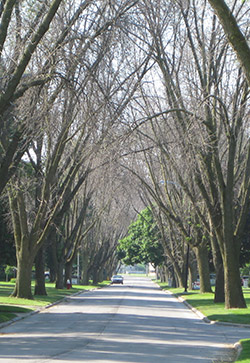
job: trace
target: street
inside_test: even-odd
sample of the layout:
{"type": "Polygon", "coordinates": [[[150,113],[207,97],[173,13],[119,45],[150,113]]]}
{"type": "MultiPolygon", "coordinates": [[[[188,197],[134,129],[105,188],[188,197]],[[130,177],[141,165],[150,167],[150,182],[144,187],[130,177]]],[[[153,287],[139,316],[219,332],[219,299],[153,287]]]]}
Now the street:
{"type": "Polygon", "coordinates": [[[242,338],[250,338],[250,329],[206,323],[173,296],[159,289],[157,285],[148,278],[130,277],[125,277],[123,285],[112,285],[102,289],[82,293],[72,297],[61,303],[12,324],[0,330],[0,362],[27,362],[31,363],[54,362],[129,363],[143,362],[152,363],[189,363],[227,361],[232,353],[232,345],[242,338]]]}

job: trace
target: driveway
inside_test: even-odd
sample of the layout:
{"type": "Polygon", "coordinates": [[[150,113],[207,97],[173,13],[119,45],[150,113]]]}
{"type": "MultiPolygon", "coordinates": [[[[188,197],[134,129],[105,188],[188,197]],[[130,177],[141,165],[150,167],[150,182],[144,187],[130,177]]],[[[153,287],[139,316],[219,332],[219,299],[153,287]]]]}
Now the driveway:
{"type": "Polygon", "coordinates": [[[250,329],[206,323],[173,296],[162,291],[150,279],[126,277],[123,285],[115,285],[74,296],[61,303],[32,316],[26,318],[0,330],[0,362],[27,362],[31,363],[62,362],[119,363],[139,363],[143,362],[152,363],[202,363],[220,361],[228,362],[233,351],[232,347],[239,339],[250,337],[250,329]]]}

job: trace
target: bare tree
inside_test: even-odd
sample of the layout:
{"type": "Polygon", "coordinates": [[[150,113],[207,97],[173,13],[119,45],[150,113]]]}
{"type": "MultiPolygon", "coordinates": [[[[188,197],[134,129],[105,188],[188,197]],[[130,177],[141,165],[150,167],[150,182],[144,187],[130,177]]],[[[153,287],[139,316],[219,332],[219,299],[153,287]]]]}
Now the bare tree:
{"type": "MultiPolygon", "coordinates": [[[[96,184],[91,202],[88,218],[86,219],[87,225],[96,220],[96,222],[86,237],[82,239],[81,249],[83,265],[82,278],[83,282],[87,283],[91,277],[95,283],[101,280],[105,277],[110,277],[116,271],[118,263],[116,249],[118,242],[125,234],[132,217],[135,214],[134,207],[136,203],[131,183],[131,178],[127,179],[129,175],[124,174],[117,161],[119,154],[119,150],[122,146],[118,145],[114,154],[112,149],[109,154],[110,162],[106,162],[101,168],[96,169],[95,173],[91,177],[92,180],[91,185],[96,184]]],[[[107,159],[107,150],[105,154],[104,159],[107,159]]],[[[100,160],[103,160],[103,155],[100,155],[100,160]]]]}
{"type": "Polygon", "coordinates": [[[0,98],[0,134],[1,138],[0,179],[0,194],[14,173],[22,157],[27,149],[34,135],[34,130],[26,116],[19,112],[21,100],[27,91],[35,87],[41,87],[53,78],[54,72],[53,68],[56,52],[64,41],[71,28],[78,18],[81,12],[90,5],[91,1],[86,1],[81,4],[76,12],[57,35],[52,37],[49,33],[50,24],[55,20],[58,9],[62,2],[61,0],[57,0],[42,4],[14,1],[8,1],[4,2],[1,11],[0,49],[1,63],[1,88],[2,92],[0,98]],[[32,67],[33,61],[36,57],[40,58],[39,53],[42,47],[39,50],[39,46],[46,35],[50,36],[51,42],[46,45],[48,52],[43,52],[43,59],[37,67],[32,67]],[[29,12],[36,13],[35,18],[29,16],[29,12]]]}
{"type": "MultiPolygon", "coordinates": [[[[219,19],[222,25],[229,42],[233,48],[236,54],[238,59],[242,66],[249,84],[250,84],[250,49],[248,41],[249,33],[248,25],[241,27],[241,18],[239,15],[239,8],[237,5],[235,0],[231,10],[228,4],[223,0],[209,0],[210,5],[211,5],[219,19]]],[[[244,13],[243,21],[245,19],[247,20],[249,16],[249,3],[246,1],[242,1],[240,5],[243,9],[244,13]]]]}
{"type": "MultiPolygon", "coordinates": [[[[110,129],[120,123],[125,109],[147,69],[147,63],[144,58],[128,63],[128,56],[122,52],[115,62],[113,62],[113,53],[117,48],[115,36],[121,35],[122,31],[118,23],[133,4],[124,2],[117,7],[110,7],[105,4],[98,6],[93,4],[95,12],[85,13],[86,18],[85,29],[81,26],[73,30],[77,35],[68,40],[64,47],[59,49],[60,60],[56,65],[55,71],[58,75],[43,94],[43,103],[35,105],[41,111],[43,106],[44,112],[43,128],[33,144],[36,153],[42,153],[43,162],[38,173],[36,202],[30,210],[31,204],[27,204],[28,198],[20,186],[24,185],[20,173],[15,184],[13,180],[10,192],[10,199],[17,250],[18,264],[18,274],[15,295],[30,298],[31,294],[30,285],[31,269],[35,256],[44,243],[52,225],[57,218],[59,227],[61,223],[58,219],[65,220],[65,215],[73,199],[90,170],[83,165],[91,165],[91,160],[99,151],[101,147],[107,148],[110,129]],[[107,76],[103,78],[103,72],[107,72],[107,76]]],[[[38,170],[39,157],[34,158],[30,147],[28,151],[31,165],[38,170]]]]}
{"type": "MultiPolygon", "coordinates": [[[[241,71],[220,30],[215,17],[210,16],[208,7],[197,2],[176,2],[174,5],[161,0],[156,8],[151,1],[144,1],[141,5],[143,14],[148,26],[147,45],[152,44],[151,51],[161,73],[164,85],[165,101],[162,92],[159,96],[159,92],[149,97],[143,96],[138,106],[145,114],[145,120],[151,121],[155,136],[153,140],[159,148],[175,173],[174,181],[179,183],[206,229],[211,234],[211,226],[215,232],[224,264],[225,274],[225,296],[227,308],[245,307],[239,275],[239,250],[249,205],[249,141],[246,134],[248,116],[247,107],[249,102],[248,89],[241,71]],[[208,214],[210,224],[206,222],[208,214]],[[169,11],[166,17],[166,7],[169,11]]],[[[144,92],[147,96],[149,87],[144,92]]],[[[145,135],[143,128],[140,132],[145,135]]]]}

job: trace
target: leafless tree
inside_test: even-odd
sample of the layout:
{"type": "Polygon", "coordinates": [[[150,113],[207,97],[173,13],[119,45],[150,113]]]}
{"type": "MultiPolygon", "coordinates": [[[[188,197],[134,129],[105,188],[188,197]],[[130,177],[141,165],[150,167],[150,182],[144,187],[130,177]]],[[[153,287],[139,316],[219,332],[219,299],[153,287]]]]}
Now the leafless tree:
{"type": "Polygon", "coordinates": [[[91,5],[92,1],[83,1],[73,12],[63,6],[62,13],[69,15],[63,26],[57,27],[55,23],[58,23],[58,10],[62,2],[61,0],[57,0],[41,4],[22,1],[10,1],[2,2],[1,13],[0,49],[1,61],[1,74],[0,119],[1,150],[0,167],[0,193],[1,193],[15,171],[18,165],[34,136],[35,132],[34,126],[30,121],[29,115],[23,114],[22,102],[23,96],[27,95],[27,91],[37,88],[41,89],[42,86],[51,81],[55,76],[55,72],[56,54],[66,39],[82,12],[91,5]],[[54,29],[51,30],[53,24],[54,29]]]}
{"type": "Polygon", "coordinates": [[[236,54],[238,59],[242,66],[249,84],[250,84],[250,49],[248,40],[249,38],[249,27],[248,23],[249,13],[249,1],[243,1],[239,4],[241,2],[233,1],[233,2],[221,0],[209,0],[210,5],[211,5],[218,17],[228,38],[229,42],[233,48],[236,54]],[[246,21],[246,24],[243,23],[246,21]]]}
{"type": "MultiPolygon", "coordinates": [[[[142,127],[138,131],[158,147],[171,167],[166,169],[166,180],[170,180],[168,173],[174,171],[174,179],[182,188],[208,234],[214,231],[224,263],[225,275],[225,300],[227,308],[245,307],[239,275],[239,249],[249,207],[249,141],[247,136],[248,120],[247,106],[249,102],[248,86],[215,17],[211,16],[207,4],[201,4],[195,1],[170,3],[166,1],[159,1],[157,7],[150,1],[141,2],[142,13],[147,24],[147,35],[145,48],[151,45],[152,56],[158,66],[164,86],[153,87],[144,89],[143,97],[137,101],[137,108],[144,117],[144,121],[151,122],[153,133],[145,132],[142,127]],[[154,88],[157,92],[153,93],[154,88]]],[[[138,125],[143,123],[143,116],[138,125]]]]}
{"type": "Polygon", "coordinates": [[[58,75],[43,92],[43,98],[41,104],[35,103],[35,107],[40,111],[43,118],[42,126],[33,145],[36,154],[41,153],[35,159],[30,147],[28,151],[30,162],[37,174],[35,204],[27,204],[28,198],[21,174],[11,183],[10,200],[17,249],[18,265],[17,285],[14,294],[21,297],[31,297],[30,283],[31,269],[35,257],[48,235],[53,221],[63,212],[70,203],[67,199],[73,200],[74,195],[85,180],[86,170],[91,171],[85,165],[91,165],[91,160],[101,147],[107,147],[110,129],[121,122],[123,113],[147,68],[147,62],[143,59],[129,62],[127,53],[125,60],[123,51],[114,62],[113,55],[118,49],[115,37],[122,33],[118,20],[122,22],[122,17],[133,4],[124,2],[117,7],[106,4],[94,4],[91,12],[82,13],[81,24],[78,28],[74,28],[75,35],[56,53],[60,57],[55,66],[55,71],[58,75]]]}

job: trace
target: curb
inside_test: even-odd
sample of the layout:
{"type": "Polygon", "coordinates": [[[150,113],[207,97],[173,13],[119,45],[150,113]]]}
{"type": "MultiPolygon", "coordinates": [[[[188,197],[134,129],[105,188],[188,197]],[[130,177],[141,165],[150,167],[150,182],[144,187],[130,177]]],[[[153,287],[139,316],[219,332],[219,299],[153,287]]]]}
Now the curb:
{"type": "Polygon", "coordinates": [[[12,319],[2,323],[0,323],[0,329],[4,328],[18,321],[25,319],[26,317],[34,315],[40,312],[41,310],[42,309],[37,309],[33,311],[28,313],[20,313],[24,315],[22,315],[16,316],[16,317],[12,319]]]}
{"type": "Polygon", "coordinates": [[[85,292],[89,292],[106,287],[104,286],[102,287],[97,287],[93,289],[87,290],[81,290],[73,294],[66,296],[65,297],[50,304],[37,309],[32,311],[28,313],[18,313],[23,315],[16,316],[15,318],[2,323],[0,323],[0,330],[16,322],[24,319],[28,317],[39,313],[42,311],[66,301],[72,297],[79,295],[85,292]]]}
{"type": "MultiPolygon", "coordinates": [[[[232,326],[249,329],[250,327],[250,325],[244,324],[239,324],[223,322],[213,321],[209,319],[202,313],[198,310],[189,304],[186,300],[179,296],[175,294],[168,290],[164,290],[166,291],[170,294],[174,296],[187,307],[195,313],[198,317],[202,319],[205,323],[212,324],[227,326],[232,326]]],[[[238,357],[239,357],[242,350],[243,349],[241,344],[240,342],[236,342],[233,346],[233,348],[235,352],[235,357],[234,362],[237,361],[238,357]]]]}
{"type": "MultiPolygon", "coordinates": [[[[209,319],[202,313],[198,310],[189,304],[186,300],[179,296],[171,292],[172,291],[162,289],[158,284],[154,281],[157,286],[163,291],[175,297],[188,308],[194,312],[198,317],[206,323],[210,324],[214,324],[228,326],[232,326],[244,328],[249,329],[250,325],[244,324],[239,324],[223,322],[213,321],[209,319]]],[[[240,342],[236,342],[233,346],[233,348],[235,352],[235,357],[233,362],[237,361],[243,348],[240,342]]]]}
{"type": "Polygon", "coordinates": [[[243,349],[241,344],[239,343],[241,342],[238,342],[234,344],[234,349],[236,353],[236,354],[235,360],[236,362],[239,357],[242,350],[243,349]]]}
{"type": "Polygon", "coordinates": [[[186,300],[179,296],[175,294],[168,290],[165,290],[170,294],[171,294],[176,297],[179,301],[183,303],[198,316],[205,322],[209,324],[213,324],[227,326],[233,326],[243,328],[250,329],[250,325],[248,324],[240,324],[227,322],[223,322],[215,321],[208,319],[205,315],[195,308],[189,304],[186,300]]]}
{"type": "Polygon", "coordinates": [[[215,321],[211,321],[204,315],[198,310],[189,304],[186,300],[179,296],[175,294],[174,294],[167,290],[169,294],[172,294],[174,296],[181,302],[191,310],[200,318],[205,322],[211,324],[217,323],[215,321]]]}

